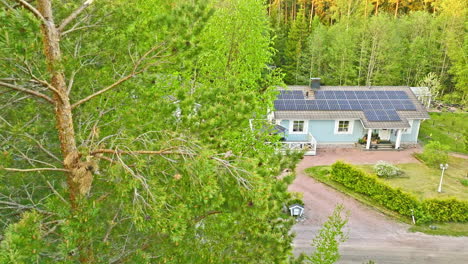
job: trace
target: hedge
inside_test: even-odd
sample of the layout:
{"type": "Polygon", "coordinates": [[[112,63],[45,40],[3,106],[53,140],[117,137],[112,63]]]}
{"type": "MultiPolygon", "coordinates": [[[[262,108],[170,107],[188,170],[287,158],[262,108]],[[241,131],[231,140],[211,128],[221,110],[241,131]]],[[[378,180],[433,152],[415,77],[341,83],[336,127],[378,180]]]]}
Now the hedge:
{"type": "Polygon", "coordinates": [[[394,188],[386,184],[374,176],[368,174],[363,171],[343,162],[337,162],[332,165],[331,176],[331,180],[335,181],[358,193],[366,195],[370,197],[383,206],[405,216],[411,216],[413,211],[418,222],[427,222],[432,220],[440,222],[468,222],[468,202],[458,200],[454,198],[446,199],[429,199],[421,201],[409,193],[405,192],[398,188],[394,188]]]}

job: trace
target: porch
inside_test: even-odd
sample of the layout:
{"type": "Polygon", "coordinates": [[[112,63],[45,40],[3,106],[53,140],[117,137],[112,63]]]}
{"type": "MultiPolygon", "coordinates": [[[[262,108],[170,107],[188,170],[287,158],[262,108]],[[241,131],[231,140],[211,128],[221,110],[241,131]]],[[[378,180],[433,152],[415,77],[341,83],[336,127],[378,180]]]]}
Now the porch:
{"type": "Polygon", "coordinates": [[[368,129],[367,134],[363,136],[364,137],[358,140],[364,150],[390,150],[394,149],[397,150],[401,149],[401,141],[403,129],[395,129],[397,130],[389,129],[368,129]],[[394,141],[390,140],[391,136],[395,130],[396,137],[394,137],[394,141]]]}
{"type": "Polygon", "coordinates": [[[286,135],[281,142],[282,146],[282,148],[281,146],[282,151],[292,150],[293,151],[305,151],[304,155],[307,156],[312,156],[316,155],[317,143],[317,141],[311,133],[306,133],[308,134],[292,134],[286,135]]]}

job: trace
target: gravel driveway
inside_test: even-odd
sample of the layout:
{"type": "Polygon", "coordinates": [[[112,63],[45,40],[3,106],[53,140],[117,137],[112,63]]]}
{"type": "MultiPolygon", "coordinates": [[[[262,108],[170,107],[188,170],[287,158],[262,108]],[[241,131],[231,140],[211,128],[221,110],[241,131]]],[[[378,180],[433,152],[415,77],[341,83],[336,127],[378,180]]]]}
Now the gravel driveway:
{"type": "Polygon", "coordinates": [[[407,231],[409,225],[397,222],[384,215],[329,187],[316,181],[305,174],[304,169],[310,167],[318,165],[328,165],[340,160],[356,164],[374,163],[380,159],[394,163],[418,162],[410,155],[420,149],[411,149],[397,152],[393,151],[364,151],[356,149],[324,149],[318,151],[318,155],[305,157],[298,165],[296,171],[297,175],[295,180],[289,187],[290,191],[300,192],[304,194],[303,199],[306,207],[305,220],[296,224],[292,229],[297,233],[294,241],[295,255],[302,252],[309,253],[313,250],[310,245],[311,241],[323,223],[332,212],[337,204],[342,204],[350,213],[348,226],[349,230],[349,239],[339,247],[342,257],[340,263],[364,263],[371,260],[379,264],[403,263],[408,264],[434,264],[438,263],[449,264],[468,263],[468,237],[456,237],[432,236],[420,233],[411,233],[407,231]]]}

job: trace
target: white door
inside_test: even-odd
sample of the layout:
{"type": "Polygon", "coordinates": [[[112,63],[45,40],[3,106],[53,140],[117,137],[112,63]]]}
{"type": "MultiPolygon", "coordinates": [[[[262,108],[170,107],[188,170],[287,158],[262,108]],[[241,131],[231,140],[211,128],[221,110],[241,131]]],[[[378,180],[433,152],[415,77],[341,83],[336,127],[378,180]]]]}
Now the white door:
{"type": "Polygon", "coordinates": [[[391,133],[389,129],[381,129],[380,131],[379,129],[379,134],[380,140],[382,140],[386,141],[390,140],[391,133]]]}

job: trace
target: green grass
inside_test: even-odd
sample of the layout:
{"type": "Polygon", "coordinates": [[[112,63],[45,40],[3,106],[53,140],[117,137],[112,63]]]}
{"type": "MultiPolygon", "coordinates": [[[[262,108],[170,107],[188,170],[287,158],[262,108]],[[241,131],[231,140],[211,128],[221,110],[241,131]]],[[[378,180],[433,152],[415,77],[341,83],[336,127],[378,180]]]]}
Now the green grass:
{"type": "Polygon", "coordinates": [[[341,184],[331,180],[329,176],[329,172],[332,166],[316,166],[306,169],[306,173],[310,176],[319,181],[347,195],[377,211],[403,222],[410,224],[411,220],[393,211],[388,209],[376,202],[368,196],[362,194],[356,193],[345,186],[341,184]]]}
{"type": "Polygon", "coordinates": [[[450,151],[468,154],[468,150],[463,138],[463,132],[468,130],[468,113],[456,113],[442,112],[440,113],[430,113],[431,119],[425,121],[421,123],[419,139],[425,144],[431,141],[438,141],[445,145],[449,146],[450,151]]]}
{"type": "MultiPolygon", "coordinates": [[[[409,218],[402,216],[395,212],[384,207],[365,195],[356,193],[339,183],[330,180],[329,176],[330,166],[317,166],[306,169],[307,174],[317,180],[333,188],[382,213],[402,222],[412,224],[409,218]]],[[[422,198],[427,196],[423,193],[416,194],[424,189],[433,189],[428,192],[439,195],[436,191],[438,182],[436,183],[435,190],[432,186],[432,181],[427,181],[430,177],[426,179],[424,187],[418,183],[417,178],[424,174],[438,171],[428,168],[422,164],[402,164],[397,166],[401,168],[407,173],[405,177],[386,180],[393,186],[402,188],[404,190],[413,193],[422,198]],[[399,187],[396,183],[400,183],[399,187]]],[[[463,236],[468,236],[468,223],[430,223],[432,224],[416,225],[410,227],[408,231],[415,232],[420,232],[432,235],[463,236]],[[438,228],[434,230],[430,228],[431,225],[438,228]]],[[[454,170],[451,175],[443,179],[449,179],[449,185],[455,184],[455,180],[451,178],[461,174],[464,168],[468,168],[465,160],[458,158],[450,157],[448,162],[451,162],[450,168],[454,170]]],[[[373,173],[372,165],[357,165],[368,173],[373,173]]],[[[463,186],[460,182],[457,183],[465,190],[461,196],[465,197],[468,192],[468,187],[463,186]]],[[[450,188],[444,189],[447,185],[443,184],[443,191],[451,189],[450,188]]],[[[440,195],[450,196],[446,192],[440,195]]]]}
{"type": "MultiPolygon", "coordinates": [[[[449,168],[445,171],[442,188],[442,193],[438,193],[437,190],[439,184],[441,173],[441,169],[430,168],[423,164],[416,163],[398,164],[397,166],[405,172],[404,176],[390,179],[381,179],[393,187],[397,187],[413,194],[420,199],[433,198],[442,198],[455,197],[462,200],[468,200],[468,187],[462,184],[462,180],[467,179],[468,175],[468,159],[465,159],[449,156],[448,165],[449,163],[449,168]]],[[[358,165],[355,167],[358,167],[369,173],[373,173],[373,165],[358,165]]]]}
{"type": "Polygon", "coordinates": [[[420,232],[432,235],[436,235],[457,236],[468,236],[468,224],[466,223],[430,223],[432,224],[416,225],[409,228],[409,231],[414,232],[420,232]],[[431,229],[430,226],[434,226],[437,228],[435,229],[431,229]]]}

